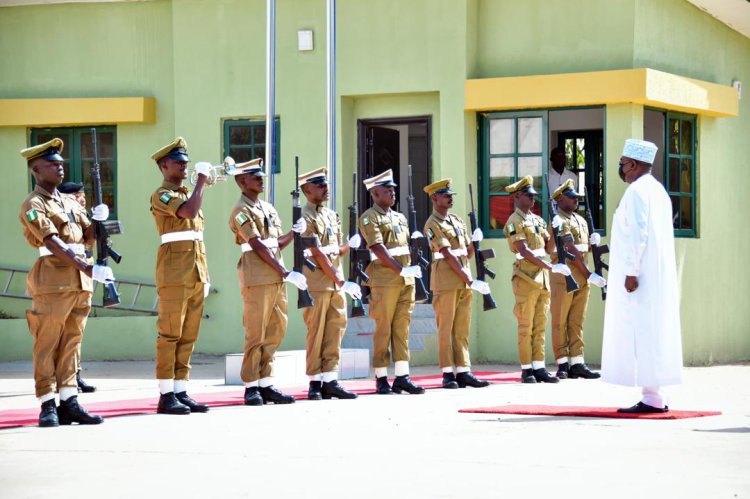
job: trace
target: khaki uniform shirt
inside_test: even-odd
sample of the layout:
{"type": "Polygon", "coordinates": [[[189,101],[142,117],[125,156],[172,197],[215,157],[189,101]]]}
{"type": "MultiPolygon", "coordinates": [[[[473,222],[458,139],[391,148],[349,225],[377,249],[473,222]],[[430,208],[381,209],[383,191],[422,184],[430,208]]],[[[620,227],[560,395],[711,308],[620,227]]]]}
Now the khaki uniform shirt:
{"type": "MultiPolygon", "coordinates": [[[[409,238],[409,228],[406,218],[403,214],[390,210],[386,211],[377,205],[375,205],[363,213],[359,220],[359,226],[368,248],[378,243],[382,244],[389,250],[396,248],[408,248],[409,238]]],[[[414,285],[416,280],[412,277],[405,278],[396,273],[377,259],[368,265],[366,272],[370,279],[366,284],[370,286],[397,286],[414,285]]],[[[411,265],[411,258],[409,254],[394,256],[395,260],[405,267],[411,265]]]]}
{"type": "MultiPolygon", "coordinates": [[[[442,248],[448,248],[466,253],[471,242],[466,225],[460,217],[450,213],[444,218],[438,212],[433,210],[425,225],[425,234],[429,241],[432,253],[439,253],[442,248]]],[[[438,259],[433,255],[430,289],[434,291],[453,289],[467,289],[468,287],[450,266],[444,258],[438,259]]],[[[467,275],[471,275],[467,255],[456,256],[467,275]]]]}
{"type": "MultiPolygon", "coordinates": [[[[63,242],[71,244],[83,244],[85,230],[92,224],[78,203],[56,191],[53,195],[38,185],[25,199],[20,208],[19,217],[23,227],[23,235],[30,246],[36,249],[44,246],[43,240],[50,235],[57,235],[63,242]]],[[[28,292],[32,295],[60,292],[74,290],[93,291],[93,282],[91,278],[53,255],[49,255],[37,259],[27,278],[28,292]]],[[[85,255],[82,251],[78,256],[85,260],[85,255]]]]}
{"type": "MultiPolygon", "coordinates": [[[[329,260],[339,276],[344,280],[340,252],[340,248],[343,244],[343,238],[340,218],[337,213],[323,206],[318,206],[307,203],[302,209],[302,215],[307,224],[307,228],[302,237],[316,237],[320,248],[329,260]],[[334,245],[336,250],[334,254],[334,245]]],[[[307,266],[303,266],[303,272],[307,280],[309,291],[333,291],[341,289],[320,269],[311,271],[307,266]]],[[[309,255],[310,260],[317,265],[316,259],[309,255]]]]}
{"type": "MultiPolygon", "coordinates": [[[[156,269],[156,282],[157,286],[188,284],[198,282],[209,283],[209,278],[204,241],[188,240],[161,244],[157,252],[156,269]]],[[[176,213],[182,204],[188,200],[188,189],[164,181],[159,189],[152,194],[150,209],[154,218],[159,235],[170,233],[186,231],[204,231],[204,218],[201,209],[193,220],[178,217],[176,213]]]]}
{"type": "MultiPolygon", "coordinates": [[[[230,213],[229,224],[230,228],[234,234],[236,244],[240,245],[255,237],[263,240],[271,238],[278,238],[283,235],[281,221],[273,205],[261,200],[254,203],[243,194],[230,213]]],[[[283,282],[282,277],[253,251],[243,252],[237,265],[240,283],[241,287],[264,285],[283,282]]],[[[282,255],[277,243],[276,248],[269,248],[271,252],[279,263],[284,266],[282,255]]]]}
{"type": "MultiPolygon", "coordinates": [[[[573,242],[582,256],[584,264],[587,263],[589,248],[589,236],[587,224],[584,218],[576,213],[566,214],[560,209],[557,214],[562,220],[562,224],[559,229],[559,236],[566,236],[571,235],[573,238],[573,242]]],[[[558,263],[557,251],[552,253],[552,263],[558,263]]],[[[572,271],[573,266],[569,265],[572,271]]]]}
{"type": "MultiPolygon", "coordinates": [[[[504,231],[511,251],[515,256],[518,252],[513,244],[517,241],[524,240],[531,251],[544,251],[545,245],[550,237],[546,227],[546,223],[542,218],[531,212],[527,215],[517,208],[508,219],[504,227],[504,231]]],[[[526,281],[534,284],[538,287],[549,289],[549,277],[547,271],[524,259],[520,260],[516,259],[513,265],[513,277],[517,276],[526,281]]]]}

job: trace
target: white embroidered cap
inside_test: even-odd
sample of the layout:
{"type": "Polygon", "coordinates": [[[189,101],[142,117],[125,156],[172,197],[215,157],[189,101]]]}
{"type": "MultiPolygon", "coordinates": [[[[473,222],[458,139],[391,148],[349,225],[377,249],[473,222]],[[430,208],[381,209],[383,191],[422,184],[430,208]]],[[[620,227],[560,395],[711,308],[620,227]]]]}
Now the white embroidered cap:
{"type": "Polygon", "coordinates": [[[658,148],[654,143],[647,141],[632,139],[627,139],[623,148],[622,156],[650,164],[653,164],[658,148]]]}

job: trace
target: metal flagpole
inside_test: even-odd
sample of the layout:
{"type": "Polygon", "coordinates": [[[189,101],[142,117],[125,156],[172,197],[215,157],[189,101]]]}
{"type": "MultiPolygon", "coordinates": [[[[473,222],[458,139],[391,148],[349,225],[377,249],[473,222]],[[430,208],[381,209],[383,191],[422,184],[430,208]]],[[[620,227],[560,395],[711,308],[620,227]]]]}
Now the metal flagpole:
{"type": "Polygon", "coordinates": [[[329,191],[330,195],[329,208],[336,211],[337,188],[336,147],[336,0],[327,0],[327,30],[326,35],[327,49],[327,164],[330,174],[330,186],[329,191]]]}
{"type": "Polygon", "coordinates": [[[266,198],[269,203],[274,204],[275,198],[275,182],[273,168],[275,157],[274,145],[275,141],[275,73],[276,45],[276,0],[267,0],[266,46],[266,119],[265,162],[267,177],[267,187],[266,198]]]}

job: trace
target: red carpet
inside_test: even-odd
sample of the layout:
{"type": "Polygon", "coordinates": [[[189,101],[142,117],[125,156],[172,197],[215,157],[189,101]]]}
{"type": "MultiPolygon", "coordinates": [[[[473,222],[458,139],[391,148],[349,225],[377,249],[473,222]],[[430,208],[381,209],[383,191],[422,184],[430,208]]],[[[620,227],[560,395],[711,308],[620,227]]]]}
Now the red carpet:
{"type": "MultiPolygon", "coordinates": [[[[158,397],[90,403],[86,403],[86,395],[79,395],[79,401],[90,413],[100,415],[105,418],[127,415],[155,414],[158,397]]],[[[190,394],[192,398],[211,407],[242,405],[243,401],[244,387],[236,386],[220,392],[190,394]]],[[[37,426],[40,409],[38,405],[32,408],[5,410],[0,411],[0,429],[12,428],[22,426],[37,426]]],[[[373,379],[360,379],[341,381],[344,387],[359,394],[371,394],[375,392],[373,379]]],[[[514,382],[520,381],[520,373],[496,372],[474,372],[479,377],[495,383],[514,382]]],[[[426,389],[439,388],[441,384],[441,375],[434,376],[417,376],[411,379],[426,389]]],[[[294,388],[282,388],[284,393],[292,395],[297,399],[307,399],[307,386],[294,388]]]]}
{"type": "Polygon", "coordinates": [[[721,415],[720,411],[701,411],[671,410],[665,413],[641,414],[625,414],[616,412],[618,408],[610,407],[551,406],[544,405],[507,405],[501,406],[466,409],[462,409],[458,412],[466,413],[504,414],[523,415],[562,416],[639,419],[679,419],[721,415]]]}

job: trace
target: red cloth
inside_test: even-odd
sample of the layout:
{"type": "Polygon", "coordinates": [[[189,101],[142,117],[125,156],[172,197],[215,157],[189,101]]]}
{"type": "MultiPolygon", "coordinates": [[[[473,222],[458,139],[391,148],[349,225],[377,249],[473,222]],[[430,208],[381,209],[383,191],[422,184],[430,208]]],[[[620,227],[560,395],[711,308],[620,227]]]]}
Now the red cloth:
{"type": "Polygon", "coordinates": [[[616,412],[618,408],[610,407],[559,406],[539,405],[506,405],[502,406],[462,409],[458,412],[466,413],[506,414],[525,415],[567,416],[582,417],[613,418],[642,419],[679,419],[718,415],[722,412],[712,411],[670,410],[665,413],[633,414],[616,412]]]}

